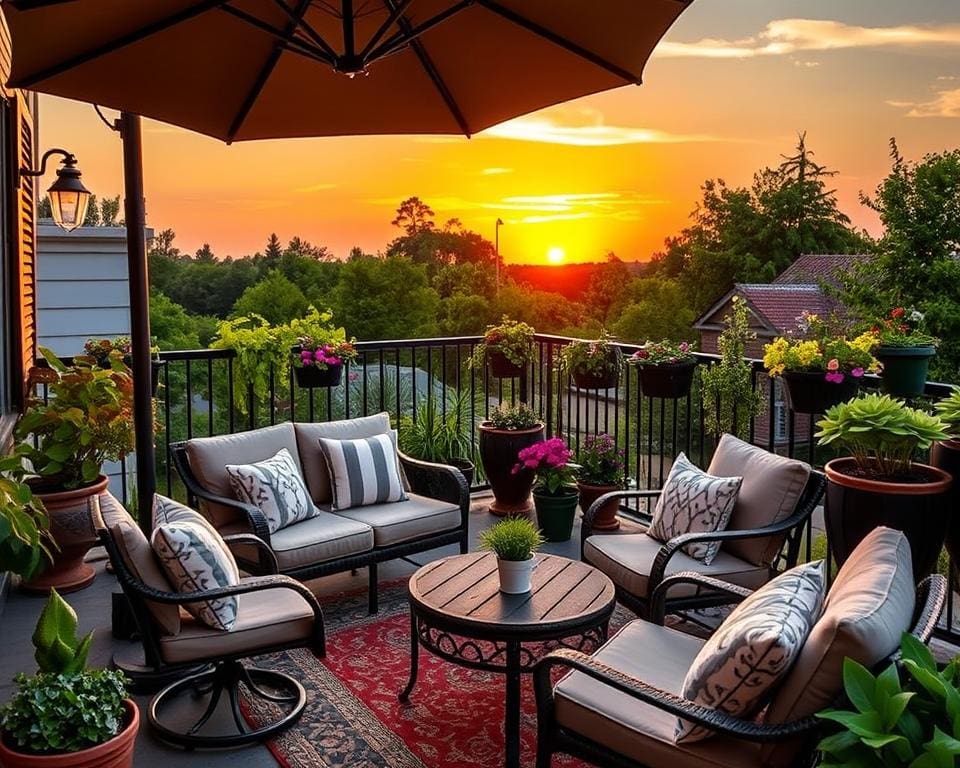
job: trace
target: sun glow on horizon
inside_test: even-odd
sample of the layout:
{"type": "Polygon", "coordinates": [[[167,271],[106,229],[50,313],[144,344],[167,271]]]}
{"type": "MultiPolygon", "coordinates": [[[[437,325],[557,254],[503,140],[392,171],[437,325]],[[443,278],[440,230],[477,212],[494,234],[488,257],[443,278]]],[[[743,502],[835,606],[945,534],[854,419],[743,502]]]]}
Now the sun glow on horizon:
{"type": "Polygon", "coordinates": [[[546,257],[549,264],[554,265],[559,265],[564,263],[566,258],[565,250],[561,247],[557,246],[553,246],[548,249],[546,257]]]}

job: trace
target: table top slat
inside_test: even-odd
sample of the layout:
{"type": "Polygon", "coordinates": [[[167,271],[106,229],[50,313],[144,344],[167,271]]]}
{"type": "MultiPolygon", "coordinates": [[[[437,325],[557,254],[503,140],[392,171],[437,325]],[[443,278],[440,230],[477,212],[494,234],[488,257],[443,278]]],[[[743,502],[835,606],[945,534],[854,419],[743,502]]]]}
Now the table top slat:
{"type": "Polygon", "coordinates": [[[534,592],[531,602],[531,608],[538,621],[544,621],[546,616],[550,613],[560,614],[556,618],[564,618],[572,613],[567,607],[570,603],[570,599],[577,591],[593,569],[588,569],[577,567],[578,563],[569,560],[570,566],[557,573],[543,588],[534,592]]]}
{"type": "MultiPolygon", "coordinates": [[[[486,553],[473,553],[459,558],[447,558],[436,562],[436,567],[426,571],[427,566],[414,574],[411,580],[411,588],[415,585],[419,594],[428,595],[438,588],[460,575],[475,569],[479,569],[487,572],[491,569],[486,553]]],[[[495,559],[492,564],[493,570],[497,570],[495,559]]]]}
{"type": "Polygon", "coordinates": [[[563,603],[555,606],[545,613],[542,618],[549,621],[553,619],[553,614],[561,612],[582,612],[596,610],[606,600],[606,579],[599,571],[588,575],[566,599],[563,603]]]}

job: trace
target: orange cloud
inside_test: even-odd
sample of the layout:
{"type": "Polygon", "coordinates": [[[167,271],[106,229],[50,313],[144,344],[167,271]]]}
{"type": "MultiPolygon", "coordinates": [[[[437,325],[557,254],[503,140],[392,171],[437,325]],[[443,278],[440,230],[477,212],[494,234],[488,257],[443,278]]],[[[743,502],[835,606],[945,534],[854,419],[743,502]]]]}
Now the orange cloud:
{"type": "Polygon", "coordinates": [[[915,118],[927,118],[931,117],[952,118],[960,118],[960,88],[949,90],[942,90],[938,92],[935,98],[925,102],[897,101],[892,100],[885,102],[891,106],[908,109],[905,116],[915,118]]]}

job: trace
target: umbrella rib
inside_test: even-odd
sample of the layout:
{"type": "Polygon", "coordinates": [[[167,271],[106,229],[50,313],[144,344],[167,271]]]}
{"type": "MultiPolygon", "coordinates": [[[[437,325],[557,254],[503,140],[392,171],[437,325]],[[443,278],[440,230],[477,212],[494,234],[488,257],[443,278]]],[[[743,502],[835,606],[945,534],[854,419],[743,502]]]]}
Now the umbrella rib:
{"type": "Polygon", "coordinates": [[[387,18],[368,41],[359,55],[362,60],[366,61],[372,51],[384,36],[388,30],[405,11],[413,0],[401,0],[390,13],[387,18]]]}
{"type": "Polygon", "coordinates": [[[630,83],[641,84],[641,78],[633,73],[605,59],[596,53],[585,48],[541,25],[523,16],[493,0],[475,0],[479,5],[509,21],[549,41],[613,74],[630,83]]]}
{"type": "Polygon", "coordinates": [[[315,29],[310,24],[306,22],[302,15],[298,18],[284,0],[274,0],[275,4],[292,20],[296,20],[297,26],[301,28],[314,43],[321,48],[333,59],[337,58],[337,53],[315,29]]]}
{"type": "MultiPolygon", "coordinates": [[[[239,131],[273,72],[285,47],[284,40],[277,40],[268,57],[230,125],[227,134],[227,143],[231,143],[239,131]]],[[[300,22],[310,6],[310,0],[299,0],[296,10],[292,12],[285,31],[285,37],[288,38],[295,34],[300,22]]]]}
{"type": "Polygon", "coordinates": [[[434,27],[444,22],[473,4],[476,0],[459,0],[461,1],[414,27],[408,27],[408,34],[398,30],[374,50],[364,56],[364,60],[368,63],[392,54],[402,49],[434,27]]]}
{"type": "Polygon", "coordinates": [[[285,35],[284,30],[277,28],[246,12],[231,6],[224,0],[220,1],[224,3],[219,7],[220,11],[227,13],[243,21],[256,28],[266,32],[279,40],[293,52],[299,53],[333,67],[335,61],[334,57],[330,56],[321,48],[312,46],[304,40],[285,35]]]}

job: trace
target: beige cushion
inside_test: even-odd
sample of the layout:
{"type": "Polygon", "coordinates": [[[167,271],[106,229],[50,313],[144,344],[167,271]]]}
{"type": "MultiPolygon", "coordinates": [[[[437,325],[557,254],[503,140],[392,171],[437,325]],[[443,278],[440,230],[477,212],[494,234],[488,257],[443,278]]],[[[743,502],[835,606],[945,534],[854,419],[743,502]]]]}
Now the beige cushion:
{"type": "Polygon", "coordinates": [[[160,652],[164,661],[173,664],[209,659],[217,659],[226,654],[253,654],[265,647],[310,639],[313,630],[314,616],[312,609],[304,599],[289,589],[271,589],[243,594],[238,615],[232,631],[226,633],[211,629],[192,618],[185,619],[180,635],[160,638],[160,652]]]}
{"type": "Polygon", "coordinates": [[[828,594],[823,615],[814,627],[800,656],[768,710],[768,722],[788,722],[808,716],[831,704],[842,689],[843,658],[850,657],[870,668],[891,655],[899,646],[902,633],[910,629],[915,606],[915,588],[909,543],[902,532],[880,526],[864,538],[841,568],[828,594]]]}
{"type": "MultiPolygon", "coordinates": [[[[810,466],[803,462],[776,455],[728,434],[723,434],[707,471],[712,475],[732,477],[741,476],[743,480],[727,530],[755,529],[781,521],[793,514],[811,472],[810,466]]],[[[769,565],[774,562],[784,542],[785,534],[774,537],[723,542],[723,550],[743,560],[758,565],[769,565]]]]}
{"type": "Polygon", "coordinates": [[[281,571],[291,570],[333,559],[368,551],[374,547],[374,531],[369,525],[345,518],[337,514],[322,511],[315,517],[280,530],[271,536],[271,546],[276,556],[281,571]]]}
{"type": "MultiPolygon", "coordinates": [[[[643,765],[670,768],[678,767],[745,768],[760,764],[760,745],[720,735],[706,741],[676,744],[673,740],[676,717],[574,671],[556,686],[556,718],[559,725],[594,741],[643,765]]],[[[632,677],[679,696],[685,674],[705,641],[670,629],[639,620],[628,624],[594,655],[598,660],[632,677]]]]}
{"type": "Polygon", "coordinates": [[[456,528],[461,524],[461,513],[458,505],[410,493],[406,501],[365,506],[336,512],[336,515],[370,526],[373,530],[375,547],[383,547],[456,528]]]}
{"type": "Polygon", "coordinates": [[[342,439],[359,439],[389,433],[391,428],[389,414],[384,412],[368,416],[351,419],[321,423],[298,423],[294,425],[296,440],[299,447],[303,474],[314,502],[318,504],[326,504],[331,501],[332,495],[328,470],[319,443],[319,438],[342,439]]]}
{"type": "MultiPolygon", "coordinates": [[[[205,488],[228,498],[236,498],[231,480],[225,468],[227,464],[247,464],[271,458],[282,448],[286,448],[298,464],[300,463],[296,437],[291,422],[230,435],[190,439],[187,443],[186,450],[191,469],[205,488]]],[[[236,511],[222,505],[204,503],[204,512],[218,529],[240,517],[236,511]]]]}
{"type": "MultiPolygon", "coordinates": [[[[648,597],[648,578],[655,558],[663,544],[644,534],[628,534],[624,535],[596,535],[588,538],[584,548],[584,559],[605,573],[616,584],[632,594],[642,598],[648,597]]],[[[669,561],[664,576],[683,571],[695,571],[745,587],[755,589],[766,583],[770,576],[769,569],[745,562],[721,549],[710,565],[706,565],[681,551],[676,552],[669,561]]],[[[670,589],[668,598],[691,596],[696,593],[696,585],[683,584],[670,589]]]]}

